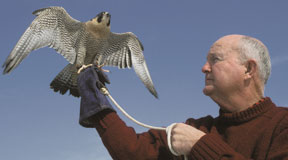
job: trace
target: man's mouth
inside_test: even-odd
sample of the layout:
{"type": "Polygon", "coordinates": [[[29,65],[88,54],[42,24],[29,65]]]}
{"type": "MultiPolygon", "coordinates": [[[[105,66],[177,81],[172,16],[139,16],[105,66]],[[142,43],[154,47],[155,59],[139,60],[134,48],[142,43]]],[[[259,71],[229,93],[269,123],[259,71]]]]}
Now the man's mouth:
{"type": "Polygon", "coordinates": [[[205,78],[205,84],[208,84],[212,82],[214,80],[211,78],[205,78]]]}
{"type": "Polygon", "coordinates": [[[207,76],[206,75],[205,80],[213,80],[213,78],[207,76]]]}

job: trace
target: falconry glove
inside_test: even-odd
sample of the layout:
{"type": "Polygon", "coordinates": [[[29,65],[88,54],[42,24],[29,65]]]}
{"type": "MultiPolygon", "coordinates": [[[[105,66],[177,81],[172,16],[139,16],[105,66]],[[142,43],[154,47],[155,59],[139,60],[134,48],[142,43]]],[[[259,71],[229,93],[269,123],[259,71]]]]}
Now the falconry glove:
{"type": "Polygon", "coordinates": [[[101,111],[105,109],[111,109],[109,110],[115,111],[109,102],[106,96],[102,94],[100,90],[99,89],[107,83],[109,84],[110,82],[106,74],[105,74],[99,69],[95,66],[93,66],[86,69],[79,74],[78,79],[78,87],[81,98],[80,107],[80,114],[79,123],[84,127],[90,128],[94,128],[95,124],[93,119],[93,115],[94,115],[101,111]]]}

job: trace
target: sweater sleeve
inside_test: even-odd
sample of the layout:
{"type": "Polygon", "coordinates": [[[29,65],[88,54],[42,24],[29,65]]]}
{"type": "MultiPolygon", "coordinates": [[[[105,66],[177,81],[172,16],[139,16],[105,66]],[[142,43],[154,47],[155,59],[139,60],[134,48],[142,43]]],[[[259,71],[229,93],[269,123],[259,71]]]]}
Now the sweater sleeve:
{"type": "MultiPolygon", "coordinates": [[[[212,133],[209,133],[204,136],[195,144],[191,150],[190,154],[190,158],[193,159],[204,159],[211,160],[216,159],[231,160],[229,159],[243,160],[247,159],[242,155],[238,153],[226,143],[217,135],[212,133]]],[[[263,159],[275,159],[288,160],[288,117],[285,117],[285,120],[282,121],[280,126],[276,128],[270,147],[267,152],[263,152],[268,154],[266,155],[268,156],[263,157],[263,159]],[[287,122],[282,122],[285,121],[287,122]]]]}
{"type": "Polygon", "coordinates": [[[179,158],[173,156],[167,147],[166,135],[165,131],[150,130],[146,132],[140,134],[136,134],[135,130],[131,127],[127,127],[126,125],[115,112],[111,111],[104,110],[99,114],[95,116],[97,120],[96,130],[97,130],[105,146],[109,152],[113,159],[127,160],[132,159],[139,159],[137,160],[146,159],[177,159],[179,158]]]}
{"type": "Polygon", "coordinates": [[[206,133],[192,148],[190,152],[189,159],[204,159],[211,160],[218,159],[229,160],[227,159],[245,160],[246,158],[242,155],[238,153],[224,141],[222,139],[218,134],[211,133],[211,127],[213,126],[214,122],[214,118],[210,116],[209,116],[204,117],[199,119],[195,119],[191,118],[186,121],[186,124],[188,124],[206,133]]]}
{"type": "Polygon", "coordinates": [[[190,158],[193,159],[201,159],[212,160],[217,159],[228,160],[232,159],[235,160],[246,160],[246,158],[242,155],[238,153],[233,149],[218,136],[214,134],[210,133],[209,133],[205,135],[192,147],[190,154],[190,158]]]}

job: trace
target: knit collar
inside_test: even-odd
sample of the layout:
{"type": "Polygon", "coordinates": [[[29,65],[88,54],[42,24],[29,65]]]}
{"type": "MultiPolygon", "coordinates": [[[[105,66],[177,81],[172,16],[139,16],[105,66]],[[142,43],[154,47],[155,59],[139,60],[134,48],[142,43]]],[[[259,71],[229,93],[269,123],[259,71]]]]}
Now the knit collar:
{"type": "Polygon", "coordinates": [[[219,114],[219,120],[228,122],[233,123],[239,123],[248,121],[260,115],[268,110],[274,106],[273,103],[269,97],[268,97],[261,99],[261,100],[250,107],[243,111],[234,113],[228,112],[226,112],[220,109],[219,114]]]}

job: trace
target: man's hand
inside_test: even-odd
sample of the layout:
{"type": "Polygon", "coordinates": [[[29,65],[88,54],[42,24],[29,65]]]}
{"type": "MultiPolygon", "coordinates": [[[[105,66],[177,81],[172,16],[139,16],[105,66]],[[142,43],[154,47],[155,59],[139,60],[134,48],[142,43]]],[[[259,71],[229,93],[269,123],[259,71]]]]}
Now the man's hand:
{"type": "Polygon", "coordinates": [[[172,128],[171,135],[171,139],[172,147],[174,151],[181,155],[188,155],[190,152],[192,148],[201,137],[205,135],[205,133],[189,125],[182,123],[178,123],[172,128]]]}

